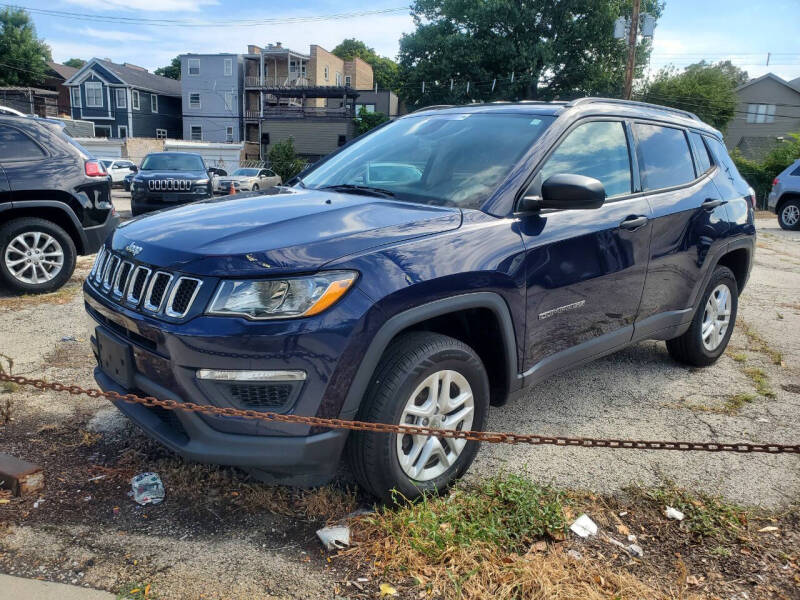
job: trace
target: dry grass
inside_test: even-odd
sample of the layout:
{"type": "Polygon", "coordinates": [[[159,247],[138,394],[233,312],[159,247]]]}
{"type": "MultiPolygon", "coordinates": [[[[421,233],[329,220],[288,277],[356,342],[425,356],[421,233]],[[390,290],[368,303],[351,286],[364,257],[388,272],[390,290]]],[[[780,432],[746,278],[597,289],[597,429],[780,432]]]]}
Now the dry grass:
{"type": "Polygon", "coordinates": [[[783,366],[783,358],[781,352],[771,347],[768,342],[745,321],[738,319],[737,324],[748,339],[748,349],[757,352],[761,353],[769,357],[770,361],[777,366],[783,366]]]}
{"type": "Polygon", "coordinates": [[[747,368],[743,370],[744,374],[752,381],[758,393],[759,394],[767,398],[775,398],[776,396],[770,385],[769,377],[763,369],[754,367],[752,368],[747,368]]]}

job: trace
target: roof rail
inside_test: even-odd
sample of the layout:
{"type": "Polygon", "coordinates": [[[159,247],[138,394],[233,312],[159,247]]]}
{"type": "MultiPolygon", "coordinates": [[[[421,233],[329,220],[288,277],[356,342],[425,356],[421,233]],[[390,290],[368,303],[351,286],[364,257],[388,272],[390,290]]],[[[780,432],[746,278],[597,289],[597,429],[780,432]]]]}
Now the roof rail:
{"type": "Polygon", "coordinates": [[[698,121],[702,120],[695,114],[686,110],[670,107],[644,102],[630,100],[593,97],[583,97],[570,101],[567,105],[568,107],[577,106],[582,104],[599,103],[605,103],[644,107],[675,113],[698,121]]]}
{"type": "Polygon", "coordinates": [[[411,112],[413,113],[429,110],[435,110],[455,107],[458,105],[446,104],[441,105],[433,105],[422,107],[411,112]]]}

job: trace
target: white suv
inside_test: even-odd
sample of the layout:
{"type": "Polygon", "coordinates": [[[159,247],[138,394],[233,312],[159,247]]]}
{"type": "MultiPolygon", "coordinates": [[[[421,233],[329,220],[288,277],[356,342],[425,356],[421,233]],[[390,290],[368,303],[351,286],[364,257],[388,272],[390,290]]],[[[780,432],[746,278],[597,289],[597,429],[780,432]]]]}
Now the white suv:
{"type": "Polygon", "coordinates": [[[112,185],[117,184],[122,184],[126,176],[130,174],[138,171],[138,169],[134,163],[127,159],[100,159],[111,177],[112,185]]]}
{"type": "Polygon", "coordinates": [[[789,230],[800,230],[800,158],[783,171],[773,180],[771,192],[768,197],[768,206],[770,210],[776,213],[781,228],[789,230]]]}

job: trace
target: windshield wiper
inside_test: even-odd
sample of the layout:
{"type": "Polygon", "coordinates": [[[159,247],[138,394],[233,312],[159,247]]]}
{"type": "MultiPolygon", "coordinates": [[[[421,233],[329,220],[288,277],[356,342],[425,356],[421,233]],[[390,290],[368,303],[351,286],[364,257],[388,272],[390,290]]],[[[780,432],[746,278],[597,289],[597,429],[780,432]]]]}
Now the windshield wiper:
{"type": "Polygon", "coordinates": [[[348,184],[339,184],[335,185],[329,185],[316,188],[322,190],[328,189],[345,192],[383,197],[394,197],[394,193],[388,190],[376,187],[348,184]]]}

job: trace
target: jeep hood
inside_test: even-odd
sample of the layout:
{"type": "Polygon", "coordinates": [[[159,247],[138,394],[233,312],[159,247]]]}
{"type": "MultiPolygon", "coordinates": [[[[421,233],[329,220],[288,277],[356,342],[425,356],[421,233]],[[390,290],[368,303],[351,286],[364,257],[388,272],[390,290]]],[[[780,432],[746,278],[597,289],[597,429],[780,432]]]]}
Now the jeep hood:
{"type": "Polygon", "coordinates": [[[140,170],[136,174],[137,179],[145,181],[151,179],[182,178],[191,178],[195,179],[200,178],[208,178],[208,174],[204,171],[175,171],[165,170],[151,171],[153,170],[144,171],[140,170]]]}
{"type": "Polygon", "coordinates": [[[462,218],[460,209],[429,206],[379,198],[326,191],[281,188],[272,194],[255,192],[201,201],[162,211],[130,221],[117,229],[112,239],[112,247],[124,255],[129,253],[124,249],[132,242],[141,248],[135,259],[145,263],[199,275],[216,276],[249,276],[314,271],[330,261],[379,246],[458,228],[462,218]]]}

